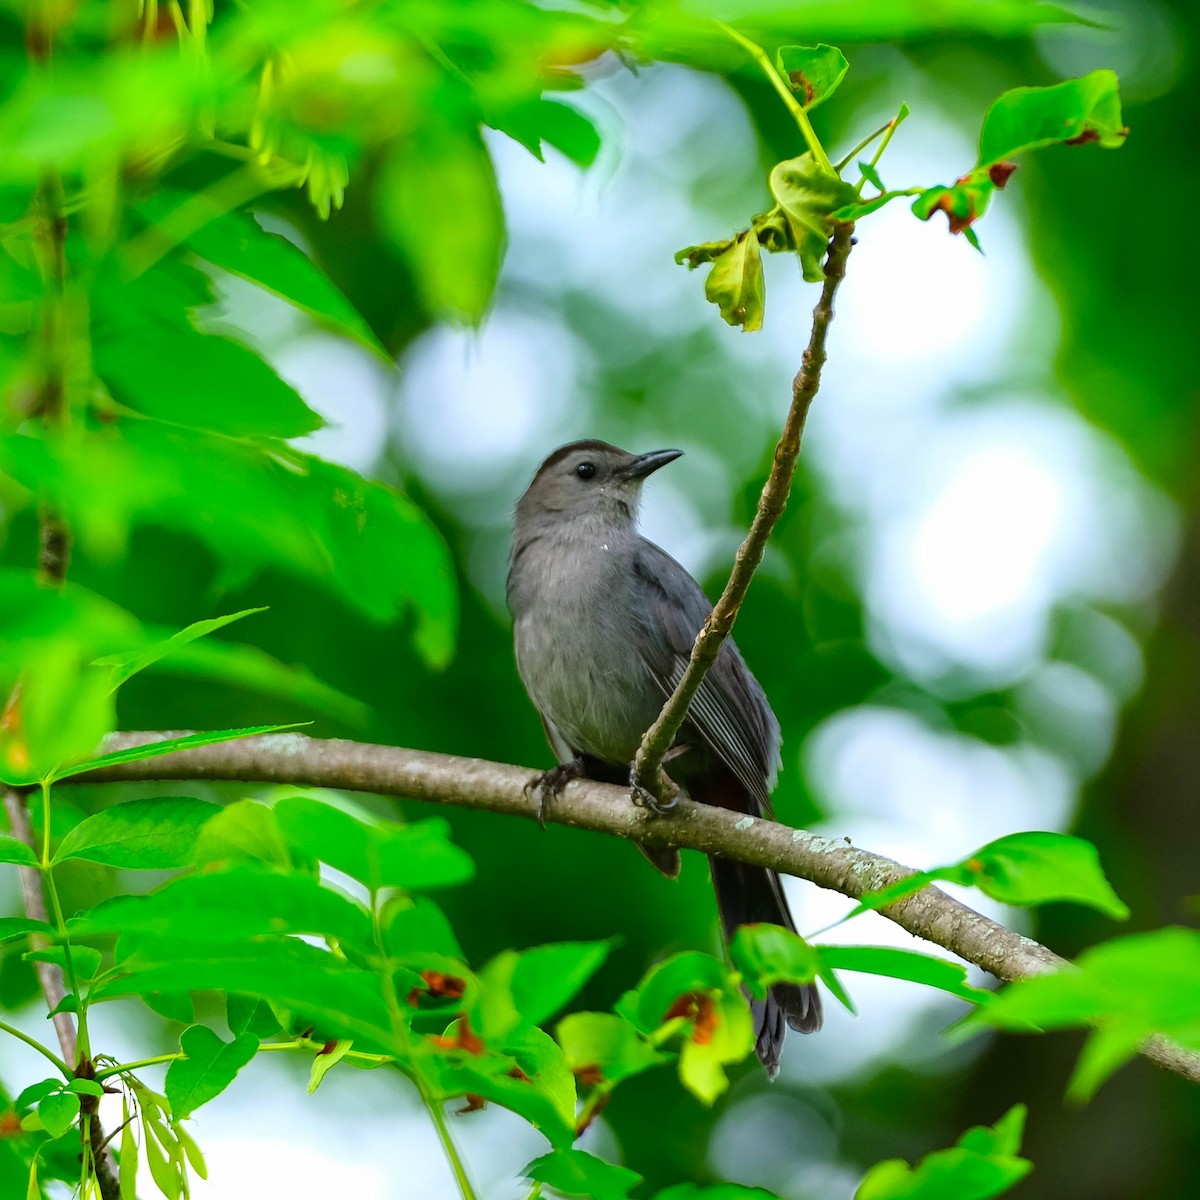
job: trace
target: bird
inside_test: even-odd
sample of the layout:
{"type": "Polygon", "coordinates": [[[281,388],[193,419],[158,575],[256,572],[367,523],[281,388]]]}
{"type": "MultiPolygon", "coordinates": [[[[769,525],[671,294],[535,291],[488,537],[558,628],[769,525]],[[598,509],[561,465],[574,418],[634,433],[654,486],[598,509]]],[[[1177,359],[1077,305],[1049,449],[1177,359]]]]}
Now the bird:
{"type": "MultiPolygon", "coordinates": [[[[699,585],[681,564],[638,531],[638,513],[645,479],[683,454],[675,448],[634,455],[602,441],[590,439],[563,445],[546,457],[515,508],[507,588],[518,672],[558,760],[558,766],[530,780],[539,793],[539,816],[572,777],[615,783],[628,782],[639,743],[684,672],[695,637],[712,609],[699,585]]],[[[729,638],[697,691],[668,758],[669,775],[693,800],[760,817],[771,815],[770,795],[781,765],[781,731],[763,691],[729,638]]],[[[796,931],[777,873],[711,854],[708,861],[725,940],[744,924],[766,922],[796,931]]],[[[787,1027],[807,1034],[822,1026],[822,1004],[815,984],[775,984],[764,999],[751,998],[757,1056],[772,1078],[777,1072],[787,1027]]],[[[678,874],[678,851],[639,847],[665,874],[678,874]]]]}

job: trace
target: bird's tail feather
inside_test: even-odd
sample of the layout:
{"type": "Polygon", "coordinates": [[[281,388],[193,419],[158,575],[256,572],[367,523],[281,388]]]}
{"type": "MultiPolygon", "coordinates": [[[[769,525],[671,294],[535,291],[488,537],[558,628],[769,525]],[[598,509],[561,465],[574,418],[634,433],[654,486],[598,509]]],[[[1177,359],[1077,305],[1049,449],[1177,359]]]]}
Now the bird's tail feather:
{"type": "MultiPolygon", "coordinates": [[[[777,874],[772,871],[715,856],[709,856],[710,870],[725,936],[728,941],[739,926],[754,923],[771,923],[796,931],[777,874]]],[[[787,1026],[804,1033],[817,1031],[822,1023],[822,1005],[816,985],[778,984],[771,988],[765,1000],[751,999],[756,1036],[756,1053],[772,1077],[776,1072],[787,1026]]]]}

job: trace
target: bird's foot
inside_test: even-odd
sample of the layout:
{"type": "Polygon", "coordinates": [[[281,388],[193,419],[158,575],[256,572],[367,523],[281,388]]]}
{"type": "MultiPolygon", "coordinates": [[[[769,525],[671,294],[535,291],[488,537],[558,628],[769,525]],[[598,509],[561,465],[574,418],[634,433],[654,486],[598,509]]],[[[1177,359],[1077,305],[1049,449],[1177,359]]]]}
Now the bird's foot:
{"type": "Polygon", "coordinates": [[[577,757],[531,778],[524,788],[525,795],[530,798],[537,797],[537,819],[540,826],[544,828],[546,815],[552,802],[557,800],[568,783],[583,776],[585,772],[583,760],[577,757]]]}
{"type": "Polygon", "coordinates": [[[631,797],[635,805],[645,808],[656,815],[665,815],[677,806],[680,796],[680,788],[670,778],[660,771],[659,776],[668,795],[666,800],[661,799],[641,782],[637,769],[635,765],[630,772],[630,781],[631,797]]]}

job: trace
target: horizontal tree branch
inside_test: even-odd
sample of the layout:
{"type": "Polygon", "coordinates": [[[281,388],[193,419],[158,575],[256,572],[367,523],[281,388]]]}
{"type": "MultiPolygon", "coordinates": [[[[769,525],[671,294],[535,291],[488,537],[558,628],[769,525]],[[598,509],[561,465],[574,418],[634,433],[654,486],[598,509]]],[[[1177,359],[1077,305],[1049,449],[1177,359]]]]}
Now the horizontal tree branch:
{"type": "MultiPolygon", "coordinates": [[[[124,764],[72,777],[71,784],[147,780],[192,779],[284,784],[375,793],[538,819],[538,799],[525,791],[534,769],[424,751],[283,733],[227,742],[124,764]]],[[[804,879],[854,899],[914,873],[911,868],[847,842],[683,799],[669,815],[659,817],[631,803],[626,788],[581,780],[570,782],[545,815],[551,822],[621,837],[657,847],[675,847],[716,854],[804,879]]],[[[1067,967],[1068,963],[1048,948],[982,915],[931,885],[881,911],[883,915],[916,936],[930,941],[1009,983],[1067,967]]],[[[1200,1084],[1200,1056],[1157,1036],[1147,1040],[1140,1051],[1148,1060],[1200,1084]]],[[[125,732],[109,737],[103,748],[108,752],[181,736],[180,732],[125,732]]]]}

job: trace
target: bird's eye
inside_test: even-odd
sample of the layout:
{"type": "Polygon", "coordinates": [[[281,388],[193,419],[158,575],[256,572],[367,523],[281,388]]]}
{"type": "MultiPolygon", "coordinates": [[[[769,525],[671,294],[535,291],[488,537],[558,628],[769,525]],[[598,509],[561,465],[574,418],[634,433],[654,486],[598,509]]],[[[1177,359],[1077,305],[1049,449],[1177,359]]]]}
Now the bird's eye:
{"type": "Polygon", "coordinates": [[[593,463],[586,461],[578,464],[575,469],[575,473],[580,479],[587,480],[593,478],[596,473],[596,468],[593,463]]]}

